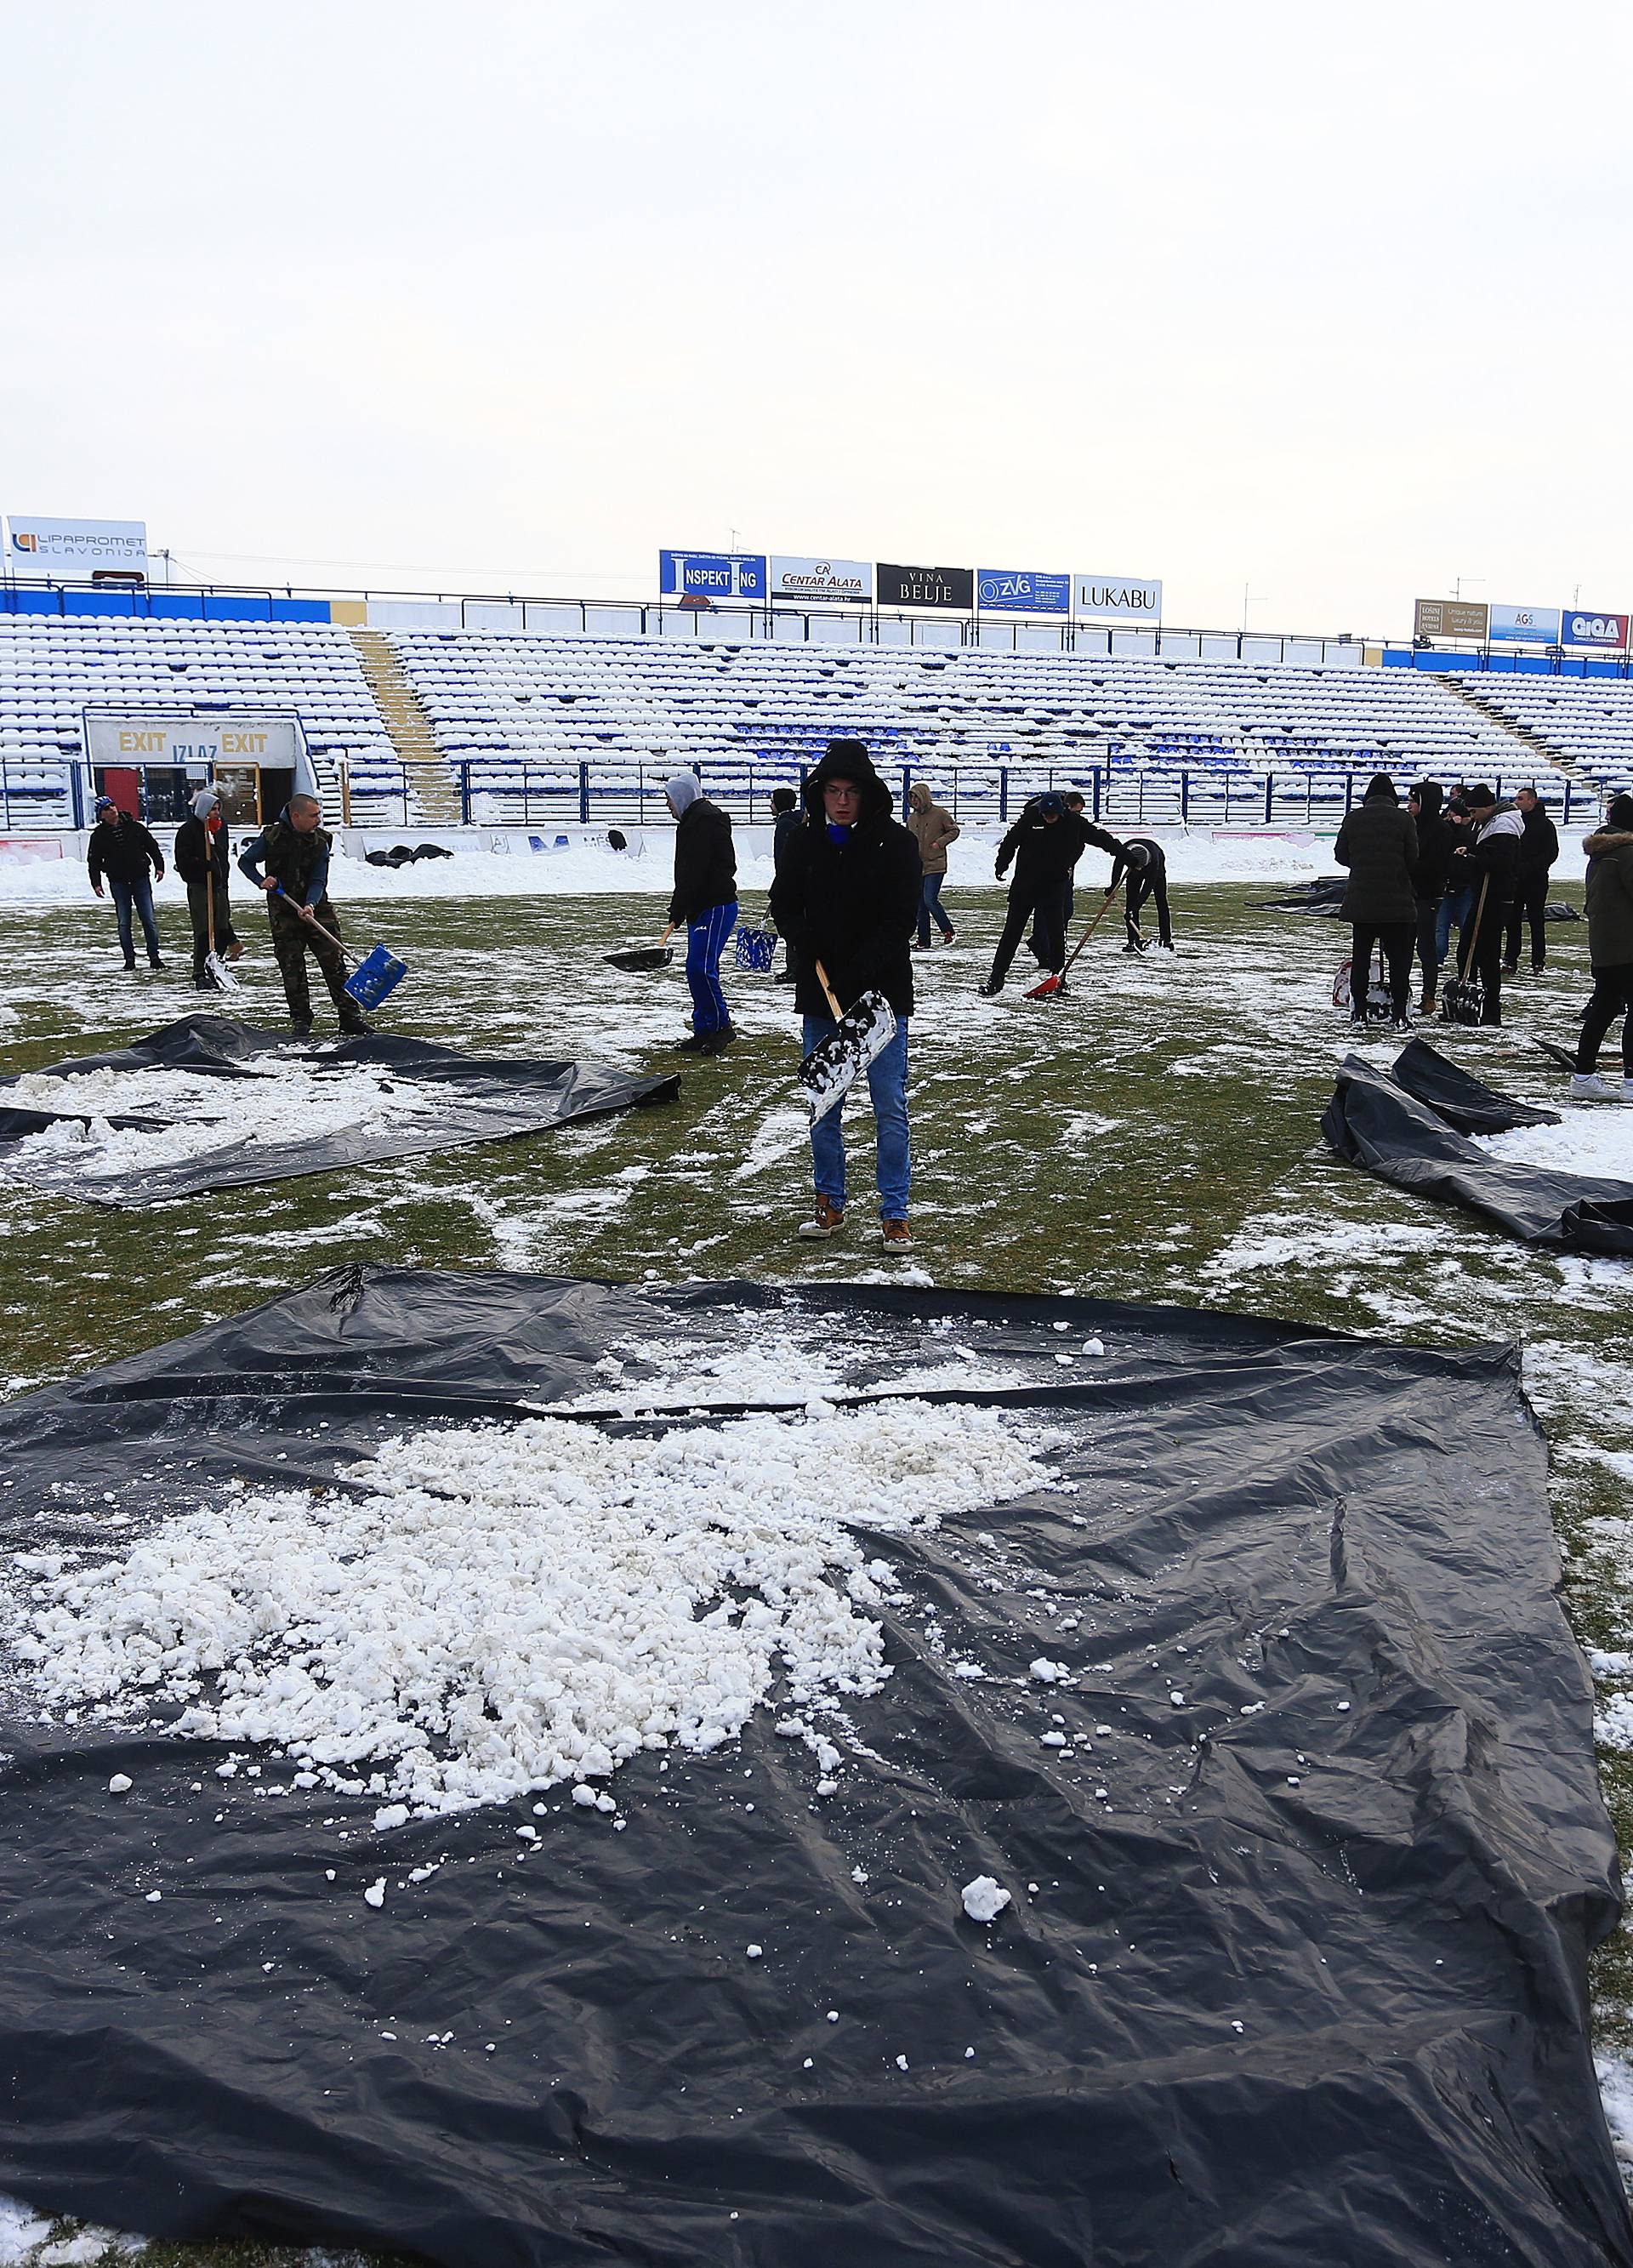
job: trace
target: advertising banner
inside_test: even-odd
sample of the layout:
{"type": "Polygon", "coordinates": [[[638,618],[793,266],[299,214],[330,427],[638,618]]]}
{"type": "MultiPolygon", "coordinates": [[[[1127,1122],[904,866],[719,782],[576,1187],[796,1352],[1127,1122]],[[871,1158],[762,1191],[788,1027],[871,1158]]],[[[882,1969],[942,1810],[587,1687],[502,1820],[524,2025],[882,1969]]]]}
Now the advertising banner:
{"type": "Polygon", "coordinates": [[[1075,578],[1076,613],[1081,617],[1113,617],[1154,624],[1161,619],[1163,585],[1161,580],[1121,577],[1078,575],[1075,578]]]}
{"type": "Polygon", "coordinates": [[[1560,643],[1568,646],[1593,648],[1607,651],[1622,651],[1628,646],[1630,618],[1629,613],[1614,613],[1604,609],[1569,607],[1563,609],[1563,627],[1560,643]]]}
{"type": "Polygon", "coordinates": [[[298,770],[302,745],[298,724],[291,717],[193,715],[164,717],[87,711],[84,718],[85,754],[93,769],[174,766],[201,772],[207,767],[258,766],[266,769],[298,770]]]}
{"type": "Polygon", "coordinates": [[[774,601],[821,605],[835,603],[868,603],[873,597],[873,570],[871,563],[780,555],[769,560],[770,594],[774,601]]]}
{"type": "Polygon", "coordinates": [[[1491,604],[1488,637],[1491,643],[1504,642],[1546,644],[1556,644],[1560,640],[1562,609],[1556,608],[1491,604]]]}
{"type": "Polygon", "coordinates": [[[710,605],[733,600],[764,603],[768,585],[768,562],[765,555],[742,555],[669,549],[660,551],[659,596],[696,605],[710,605]]]}
{"type": "Polygon", "coordinates": [[[148,569],[146,523],[51,518],[30,514],[9,514],[6,564],[14,576],[87,581],[100,570],[146,575],[148,569]]]}
{"type": "Polygon", "coordinates": [[[1418,599],[1415,601],[1413,634],[1415,638],[1442,638],[1484,644],[1487,640],[1490,609],[1486,603],[1453,600],[1418,599]]]}
{"type": "Polygon", "coordinates": [[[1071,577],[1066,572],[1055,573],[1034,571],[1003,571],[984,569],[977,571],[977,596],[981,611],[1067,616],[1070,610],[1071,577]]]}
{"type": "Polygon", "coordinates": [[[902,565],[878,563],[877,603],[880,606],[950,609],[971,614],[975,607],[975,571],[964,569],[902,565]]]}

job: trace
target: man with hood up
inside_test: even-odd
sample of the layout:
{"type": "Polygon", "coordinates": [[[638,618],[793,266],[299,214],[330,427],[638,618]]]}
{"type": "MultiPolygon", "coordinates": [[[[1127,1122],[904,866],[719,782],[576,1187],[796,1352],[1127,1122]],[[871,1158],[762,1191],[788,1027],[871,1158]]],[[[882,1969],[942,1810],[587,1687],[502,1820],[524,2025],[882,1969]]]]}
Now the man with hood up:
{"type": "Polygon", "coordinates": [[[214,990],[214,982],[206,966],[210,946],[211,917],[210,896],[213,892],[213,917],[216,948],[235,961],[244,950],[232,927],[230,912],[228,843],[220,812],[218,791],[206,786],[192,798],[192,815],[179,829],[173,844],[175,871],[186,885],[192,932],[194,989],[214,990]]]}
{"type": "Polygon", "coordinates": [[[1594,989],[1584,1018],[1570,1094],[1578,1102],[1620,1101],[1633,1105],[1633,796],[1623,792],[1610,800],[1604,825],[1583,843],[1589,861],[1585,887],[1589,950],[1594,989]],[[1601,1044],[1618,1013],[1623,1017],[1622,1048],[1623,1074],[1619,1091],[1597,1075],[1595,1067],[1601,1044]]]}
{"type": "Polygon", "coordinates": [[[320,824],[322,811],[315,798],[303,793],[292,796],[279,817],[241,847],[238,865],[247,879],[265,893],[271,940],[284,989],[295,1037],[309,1036],[313,1027],[312,1006],[304,956],[309,950],[318,962],[343,1034],[360,1036],[371,1029],[345,987],[345,963],[337,939],[340,923],[327,894],[334,839],[320,824]]]}
{"type": "MultiPolygon", "coordinates": [[[[860,740],[835,739],[804,785],[805,821],[789,841],[769,895],[772,919],[793,948],[796,973],[795,1005],[803,1016],[803,1049],[807,1055],[836,1029],[822,976],[844,1012],[871,988],[881,991],[898,1018],[895,1037],[867,1069],[877,1133],[876,1174],[883,1245],[887,1252],[909,1252],[908,1210],[910,1158],[907,1101],[908,1033],[914,999],[909,941],[918,919],[922,892],[919,850],[911,833],[893,818],[893,798],[860,740]]],[[[828,1111],[811,1127],[815,1203],[813,1215],[801,1225],[800,1235],[826,1240],[842,1226],[847,1192],[842,1104],[828,1111]]]]}
{"type": "Polygon", "coordinates": [[[1387,961],[1394,1025],[1403,1029],[1409,1022],[1411,961],[1417,932],[1417,906],[1413,877],[1420,846],[1411,814],[1401,811],[1394,785],[1387,775],[1377,774],[1370,782],[1361,806],[1347,813],[1334,846],[1335,861],[1350,869],[1350,880],[1339,913],[1353,925],[1350,976],[1352,1023],[1365,1022],[1370,968],[1374,944],[1381,945],[1387,961]]]}
{"type": "Polygon", "coordinates": [[[1035,955],[1048,972],[1058,975],[1065,964],[1064,925],[1065,906],[1073,868],[1085,848],[1092,844],[1133,865],[1144,862],[1126,858],[1124,844],[1068,807],[1063,794],[1052,791],[1029,800],[1001,843],[994,866],[997,878],[1002,881],[1013,860],[1016,877],[1010,888],[1007,915],[987,982],[978,988],[984,998],[999,993],[1028,920],[1035,917],[1035,955]]]}
{"type": "Polygon", "coordinates": [[[1475,973],[1485,994],[1482,1025],[1501,1026],[1500,988],[1504,925],[1517,883],[1524,821],[1514,807],[1499,808],[1493,789],[1482,784],[1467,787],[1463,797],[1471,818],[1467,834],[1473,839],[1458,845],[1453,858],[1453,887],[1464,884],[1474,892],[1469,929],[1460,946],[1460,973],[1465,977],[1475,973]]]}
{"type": "Polygon", "coordinates": [[[917,929],[917,945],[922,950],[930,947],[932,915],[945,945],[954,942],[954,928],[940,904],[940,894],[948,869],[948,848],[962,831],[945,809],[934,802],[927,782],[914,782],[908,790],[906,822],[918,846],[923,873],[922,900],[917,929]]]}
{"type": "Polygon", "coordinates": [[[1421,968],[1420,1013],[1431,1014],[1436,1007],[1439,960],[1438,939],[1442,902],[1445,898],[1457,832],[1443,813],[1443,792],[1439,782],[1431,779],[1416,784],[1409,792],[1408,807],[1416,830],[1419,854],[1413,870],[1413,886],[1416,906],[1416,949],[1421,968]]]}
{"type": "Polygon", "coordinates": [[[693,1005],[693,1030],[678,1046],[679,1051],[715,1057],[736,1040],[719,977],[721,954],[739,919],[736,867],[730,815],[703,795],[695,773],[680,770],[666,783],[666,800],[676,822],[673,893],[668,911],[671,925],[685,924],[688,932],[686,974],[693,1005]]]}

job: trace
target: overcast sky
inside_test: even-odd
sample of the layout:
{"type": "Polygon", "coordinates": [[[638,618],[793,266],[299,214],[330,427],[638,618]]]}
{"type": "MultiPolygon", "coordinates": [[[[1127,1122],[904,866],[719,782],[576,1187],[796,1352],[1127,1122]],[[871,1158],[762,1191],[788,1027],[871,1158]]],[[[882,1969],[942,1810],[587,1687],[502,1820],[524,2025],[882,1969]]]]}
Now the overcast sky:
{"type": "Polygon", "coordinates": [[[671,0],[596,8],[548,0],[279,0],[276,7],[0,0],[5,221],[0,262],[0,509],[144,519],[180,578],[650,595],[660,544],[820,553],[929,563],[1163,576],[1170,622],[1207,625],[1263,628],[1401,634],[1415,593],[1633,606],[1628,431],[1630,11],[1490,5],[1054,4],[1054,0],[671,0]]]}

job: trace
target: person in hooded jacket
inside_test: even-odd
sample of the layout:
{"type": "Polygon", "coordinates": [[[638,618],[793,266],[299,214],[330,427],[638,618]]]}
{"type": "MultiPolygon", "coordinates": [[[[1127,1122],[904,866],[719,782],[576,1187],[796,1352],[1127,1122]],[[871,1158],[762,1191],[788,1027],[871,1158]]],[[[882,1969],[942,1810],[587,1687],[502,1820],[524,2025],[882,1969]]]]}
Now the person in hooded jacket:
{"type": "Polygon", "coordinates": [[[1633,1105],[1633,795],[1621,793],[1610,800],[1603,826],[1584,840],[1588,861],[1585,889],[1589,949],[1594,987],[1583,1022],[1570,1094],[1576,1102],[1618,1101],[1633,1105]],[[1622,1045],[1623,1074],[1619,1091],[1596,1074],[1600,1049],[1617,1014],[1623,1018],[1622,1045]]]}
{"type": "Polygon", "coordinates": [[[1129,837],[1119,854],[1105,895],[1109,897],[1126,873],[1127,884],[1124,913],[1126,936],[1125,953],[1136,954],[1144,951],[1149,942],[1139,929],[1138,915],[1147,900],[1154,902],[1159,926],[1159,943],[1163,949],[1173,951],[1166,880],[1166,851],[1155,836],[1136,836],[1129,837]]]}
{"type": "Polygon", "coordinates": [[[685,923],[688,932],[686,974],[693,1005],[693,1032],[678,1044],[678,1051],[713,1056],[722,1053],[736,1038],[719,979],[720,955],[738,920],[736,865],[730,814],[702,795],[695,773],[680,770],[666,783],[666,800],[676,822],[673,892],[668,912],[672,927],[685,923]]]}
{"type": "Polygon", "coordinates": [[[1453,854],[1453,886],[1471,888],[1474,906],[1469,925],[1460,944],[1460,975],[1476,975],[1485,995],[1481,1024],[1501,1026],[1501,979],[1504,923],[1517,882],[1524,819],[1515,807],[1499,808],[1493,789],[1482,783],[1467,788],[1463,797],[1470,815],[1469,837],[1453,854]]]}
{"type": "MultiPolygon", "coordinates": [[[[835,739],[804,784],[805,822],[789,842],[771,888],[770,909],[776,925],[794,948],[795,1005],[803,1016],[803,1050],[807,1055],[836,1030],[828,990],[844,1012],[869,989],[880,991],[897,1016],[895,1036],[867,1069],[876,1124],[876,1172],[882,1241],[886,1251],[909,1251],[910,1145],[907,1101],[908,1033],[915,1000],[909,946],[923,901],[920,856],[914,836],[893,818],[894,800],[862,741],[835,739]]],[[[811,1130],[815,1206],[800,1235],[826,1240],[842,1226],[846,1199],[846,1161],[841,1104],[814,1122],[811,1130]]]]}
{"type": "Polygon", "coordinates": [[[178,830],[173,845],[175,871],[186,885],[192,932],[194,985],[196,990],[216,989],[206,963],[210,948],[211,894],[216,947],[233,961],[240,957],[244,948],[232,926],[230,910],[228,838],[220,814],[218,791],[206,786],[193,798],[191,816],[178,830]]]}
{"type": "Polygon", "coordinates": [[[1371,780],[1361,805],[1347,813],[1334,846],[1335,861],[1350,869],[1350,880],[1339,911],[1352,925],[1350,1021],[1365,1023],[1370,968],[1374,945],[1381,945],[1387,961],[1393,1021],[1401,1029],[1409,1023],[1412,954],[1417,933],[1417,905],[1413,876],[1420,851],[1416,829],[1410,814],[1401,809],[1394,785],[1387,775],[1377,774],[1371,780]]]}
{"type": "Polygon", "coordinates": [[[945,809],[934,802],[927,782],[915,782],[908,790],[906,822],[918,846],[922,868],[922,899],[917,928],[917,946],[923,950],[931,945],[931,923],[933,917],[945,944],[954,942],[954,928],[940,904],[940,894],[948,869],[948,848],[962,831],[945,809]]]}
{"type": "Polygon", "coordinates": [[[1449,820],[1443,814],[1443,790],[1438,780],[1423,780],[1409,792],[1408,806],[1418,836],[1418,857],[1413,870],[1413,885],[1416,903],[1416,949],[1421,968],[1420,1013],[1432,1014],[1436,1004],[1440,959],[1438,944],[1440,914],[1457,836],[1449,820]]]}
{"type": "Polygon", "coordinates": [[[1092,844],[1116,859],[1126,853],[1123,843],[1067,806],[1063,795],[1051,792],[1030,799],[1001,842],[995,864],[995,875],[1002,881],[1012,862],[1016,867],[1005,919],[987,981],[979,989],[983,997],[995,997],[1001,990],[1028,920],[1035,919],[1036,956],[1046,971],[1059,975],[1065,962],[1064,929],[1065,906],[1074,867],[1084,849],[1092,844]]]}
{"type": "Polygon", "coordinates": [[[1530,927],[1532,973],[1541,975],[1546,963],[1545,925],[1550,871],[1559,856],[1558,836],[1545,803],[1534,786],[1518,789],[1514,801],[1523,823],[1514,895],[1508,920],[1503,962],[1504,975],[1517,975],[1524,928],[1530,927]]]}

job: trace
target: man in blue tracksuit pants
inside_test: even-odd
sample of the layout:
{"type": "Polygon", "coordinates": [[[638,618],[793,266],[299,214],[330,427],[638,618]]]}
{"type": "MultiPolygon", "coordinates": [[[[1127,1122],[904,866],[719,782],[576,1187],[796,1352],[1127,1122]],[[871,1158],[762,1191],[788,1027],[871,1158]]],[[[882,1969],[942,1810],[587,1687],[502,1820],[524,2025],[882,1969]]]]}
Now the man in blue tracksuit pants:
{"type": "Polygon", "coordinates": [[[681,770],[666,783],[666,799],[676,823],[673,893],[668,914],[672,925],[686,924],[688,932],[686,972],[693,1005],[693,1030],[688,1037],[678,1043],[679,1051],[712,1056],[723,1052],[736,1038],[719,979],[720,956],[738,919],[735,856],[729,814],[702,795],[696,775],[681,770]]]}

